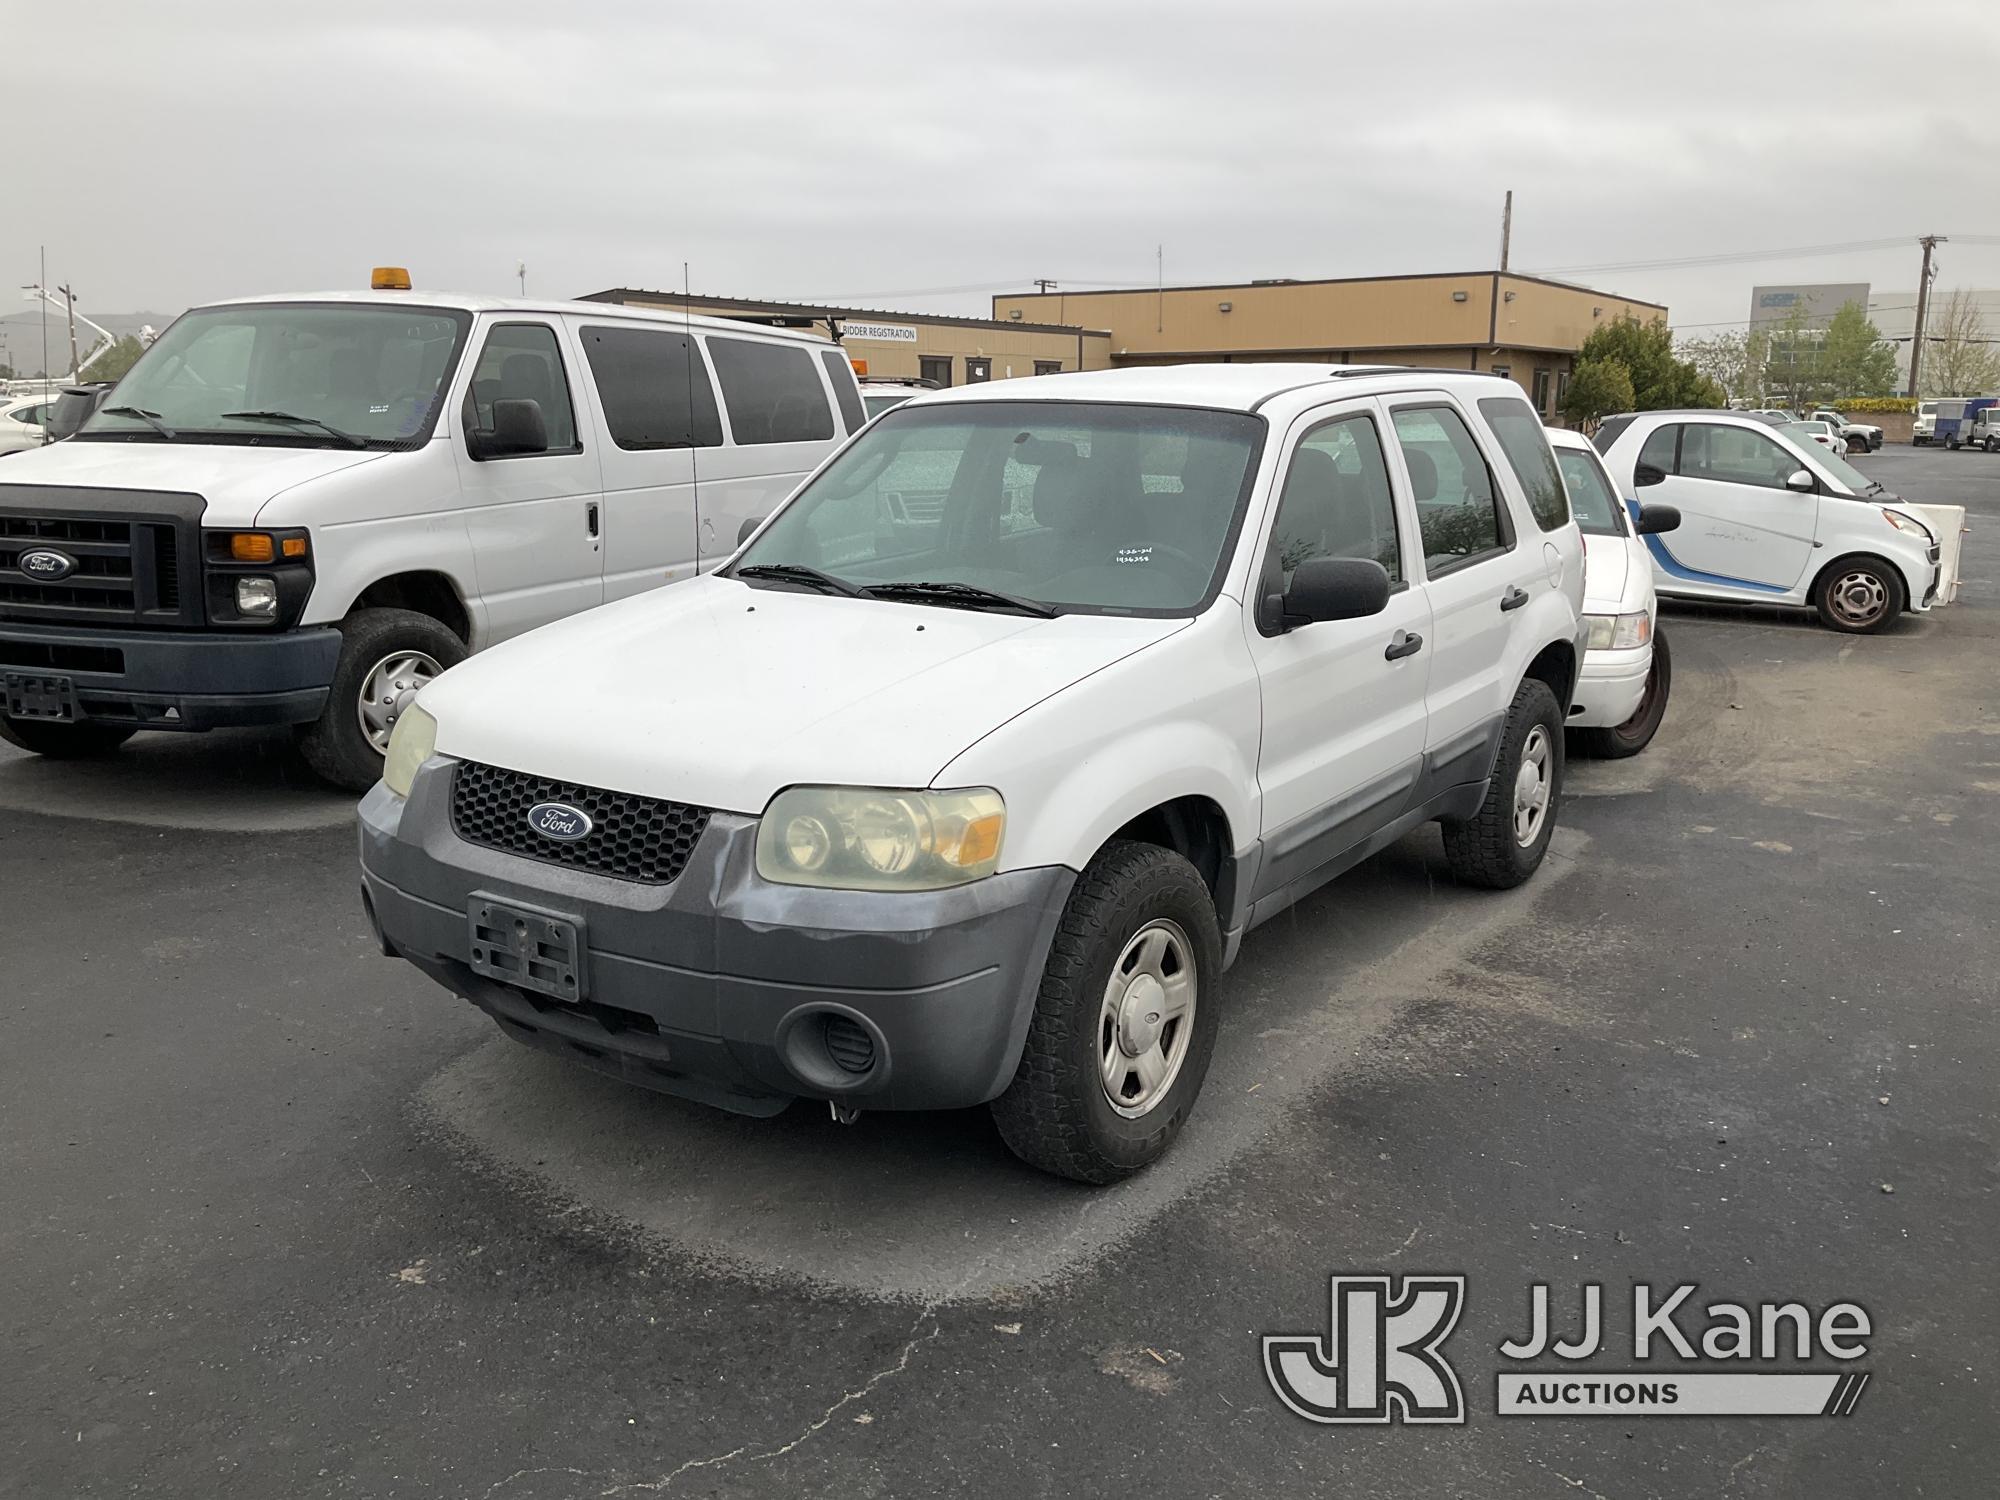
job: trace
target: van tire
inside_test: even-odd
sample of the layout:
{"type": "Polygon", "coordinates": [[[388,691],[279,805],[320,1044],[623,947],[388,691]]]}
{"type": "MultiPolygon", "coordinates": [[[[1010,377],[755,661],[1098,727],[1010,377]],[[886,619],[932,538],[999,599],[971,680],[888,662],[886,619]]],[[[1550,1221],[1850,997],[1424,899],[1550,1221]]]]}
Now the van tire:
{"type": "Polygon", "coordinates": [[[298,748],[312,771],[334,786],[354,793],[366,792],[381,776],[385,757],[363,730],[358,706],[363,683],[376,666],[397,653],[410,653],[427,658],[440,672],[466,659],[466,644],[446,626],[427,615],[403,609],[369,608],[351,613],[338,627],[343,638],[326,706],[319,719],[297,731],[298,748]]]}
{"type": "Polygon", "coordinates": [[[48,759],[64,760],[97,758],[114,752],[137,732],[135,728],[94,722],[62,722],[14,719],[0,716],[0,738],[21,749],[48,759]]]}
{"type": "Polygon", "coordinates": [[[1122,1180],[1158,1159],[1174,1141],[1191,1110],[1208,1068],[1218,1025],[1221,940],[1213,896],[1195,867],[1177,852],[1152,844],[1115,839],[1094,857],[1073,886],[1051,944],[1024,1048],[1012,1084],[989,1107],[1003,1141],[1023,1162],[1059,1176],[1098,1186],[1122,1180]],[[1184,941],[1195,981],[1191,1025],[1170,1085],[1140,1116],[1130,1118],[1113,1106],[1103,1073],[1104,1016],[1115,965],[1146,930],[1163,926],[1184,941]]]}
{"type": "Polygon", "coordinates": [[[1882,632],[1895,622],[1906,606],[1906,590],[1898,568],[1879,558],[1863,555],[1837,559],[1821,571],[1813,586],[1812,600],[1822,622],[1829,629],[1848,634],[1872,634],[1882,632]],[[1880,611],[1871,615],[1853,603],[1854,591],[1843,586],[1865,576],[1873,578],[1881,599],[1880,611]]]}
{"type": "Polygon", "coordinates": [[[1510,889],[1534,875],[1546,853],[1556,821],[1564,774],[1564,718],[1553,691],[1538,678],[1523,679],[1508,710],[1484,804],[1471,819],[1441,821],[1445,856],[1455,878],[1464,884],[1493,889],[1510,889]],[[1517,799],[1532,743],[1540,772],[1543,813],[1527,844],[1517,834],[1517,799]]]}
{"type": "Polygon", "coordinates": [[[1650,744],[1664,718],[1672,681],[1671,657],[1664,632],[1655,632],[1652,661],[1643,701],[1624,724],[1571,731],[1579,749],[1592,757],[1604,759],[1628,758],[1641,752],[1650,744]]]}

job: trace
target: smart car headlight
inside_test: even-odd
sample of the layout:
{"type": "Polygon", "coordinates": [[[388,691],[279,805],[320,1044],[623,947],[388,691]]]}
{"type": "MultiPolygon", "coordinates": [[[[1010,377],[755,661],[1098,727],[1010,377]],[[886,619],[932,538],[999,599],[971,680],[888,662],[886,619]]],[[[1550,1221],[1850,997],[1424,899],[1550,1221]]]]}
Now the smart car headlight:
{"type": "Polygon", "coordinates": [[[1614,650],[1633,649],[1646,644],[1651,638],[1651,617],[1648,611],[1615,615],[1594,614],[1583,616],[1587,627],[1586,650],[1614,650]]]}
{"type": "Polygon", "coordinates": [[[780,791],[764,812],[756,838],[756,867],[762,878],[773,882],[843,889],[912,891],[944,888],[980,879],[997,869],[1005,820],[1004,802],[996,791],[984,788],[940,792],[804,785],[780,791]]]}
{"type": "Polygon", "coordinates": [[[383,780],[390,791],[400,797],[408,797],[418,768],[435,752],[437,723],[433,716],[413,704],[399,719],[392,730],[383,770],[383,780]]]}

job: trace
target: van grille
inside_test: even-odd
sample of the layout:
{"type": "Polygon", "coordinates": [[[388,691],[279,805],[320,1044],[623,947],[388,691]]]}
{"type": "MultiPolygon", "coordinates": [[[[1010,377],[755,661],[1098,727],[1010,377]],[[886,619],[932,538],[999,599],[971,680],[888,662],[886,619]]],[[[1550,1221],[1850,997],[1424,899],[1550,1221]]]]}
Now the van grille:
{"type": "Polygon", "coordinates": [[[453,829],[464,841],[519,856],[644,884],[668,884],[682,873],[711,816],[708,809],[584,786],[468,761],[457,766],[451,790],[450,809],[453,829]],[[558,802],[586,813],[593,827],[583,838],[565,843],[545,837],[529,826],[528,813],[536,804],[558,802]]]}
{"type": "Polygon", "coordinates": [[[198,623],[185,612],[181,583],[182,528],[171,516],[157,519],[0,511],[0,618],[78,623],[182,625],[198,623]],[[76,564],[68,574],[55,580],[22,571],[21,554],[39,549],[58,550],[76,564]]]}

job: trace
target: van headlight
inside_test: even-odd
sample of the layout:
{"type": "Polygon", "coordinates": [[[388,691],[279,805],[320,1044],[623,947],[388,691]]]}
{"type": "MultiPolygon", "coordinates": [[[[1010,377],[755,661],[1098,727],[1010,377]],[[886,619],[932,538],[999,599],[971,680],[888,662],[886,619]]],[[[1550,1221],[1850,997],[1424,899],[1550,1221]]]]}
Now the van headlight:
{"type": "Polygon", "coordinates": [[[945,888],[983,878],[997,869],[1005,820],[1004,802],[998,792],[984,788],[938,792],[885,789],[805,786],[785,789],[770,802],[760,822],[755,846],[758,875],[772,882],[844,889],[913,891],[945,888]]]}
{"type": "Polygon", "coordinates": [[[1586,650],[1614,650],[1633,649],[1646,644],[1651,638],[1651,617],[1648,611],[1615,615],[1584,615],[1587,628],[1586,650]]]}
{"type": "Polygon", "coordinates": [[[409,795],[416,772],[435,751],[437,732],[437,720],[421,708],[413,705],[396,721],[386,754],[382,780],[390,791],[401,798],[409,795]]]}

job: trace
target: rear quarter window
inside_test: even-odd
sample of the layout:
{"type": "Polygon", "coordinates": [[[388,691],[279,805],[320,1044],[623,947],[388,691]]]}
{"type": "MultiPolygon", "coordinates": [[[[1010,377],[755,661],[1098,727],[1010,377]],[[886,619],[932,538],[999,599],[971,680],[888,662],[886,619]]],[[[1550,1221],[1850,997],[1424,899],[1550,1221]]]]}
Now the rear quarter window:
{"type": "Polygon", "coordinates": [[[1499,441],[1505,462],[1521,484],[1537,524],[1545,531],[1554,531],[1570,521],[1570,509],[1562,479],[1540,418],[1525,401],[1511,397],[1492,397],[1480,399],[1478,407],[1499,441]]]}

